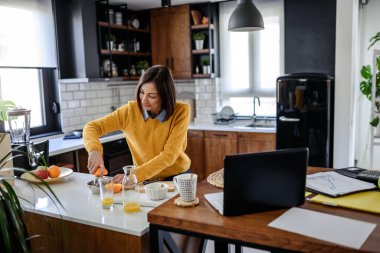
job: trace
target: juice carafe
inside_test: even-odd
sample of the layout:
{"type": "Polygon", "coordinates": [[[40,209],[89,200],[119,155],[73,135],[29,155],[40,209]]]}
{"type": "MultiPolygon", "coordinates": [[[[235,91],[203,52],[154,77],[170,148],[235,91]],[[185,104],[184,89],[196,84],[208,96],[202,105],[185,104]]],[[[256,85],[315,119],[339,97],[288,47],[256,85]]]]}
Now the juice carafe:
{"type": "Polygon", "coordinates": [[[124,172],[123,185],[123,189],[122,193],[123,197],[123,210],[127,213],[131,213],[138,212],[140,211],[139,196],[140,194],[138,188],[138,182],[137,178],[135,174],[136,170],[136,167],[132,165],[128,165],[123,167],[124,172]]]}

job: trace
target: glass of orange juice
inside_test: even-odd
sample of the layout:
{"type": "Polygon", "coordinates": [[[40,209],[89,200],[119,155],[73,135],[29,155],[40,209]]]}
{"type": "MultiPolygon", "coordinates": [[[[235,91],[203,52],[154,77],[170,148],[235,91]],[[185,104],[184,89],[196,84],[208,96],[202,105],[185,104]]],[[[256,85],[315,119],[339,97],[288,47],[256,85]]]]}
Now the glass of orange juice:
{"type": "Polygon", "coordinates": [[[135,174],[136,170],[136,167],[132,165],[128,165],[123,167],[124,172],[123,185],[123,193],[122,191],[123,199],[123,209],[125,213],[133,213],[141,211],[139,200],[140,195],[139,191],[139,187],[137,178],[135,174]]]}
{"type": "Polygon", "coordinates": [[[113,207],[114,200],[113,195],[113,181],[112,177],[106,177],[102,176],[104,177],[99,178],[98,183],[99,181],[100,191],[100,196],[102,207],[102,208],[107,209],[111,209],[109,208],[113,207]]]}

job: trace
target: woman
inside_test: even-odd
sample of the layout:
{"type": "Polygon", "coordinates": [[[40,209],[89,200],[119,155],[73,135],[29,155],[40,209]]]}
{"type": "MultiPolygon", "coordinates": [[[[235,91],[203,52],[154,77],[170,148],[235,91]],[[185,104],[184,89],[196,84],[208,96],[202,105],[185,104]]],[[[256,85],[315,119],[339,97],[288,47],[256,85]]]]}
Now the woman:
{"type": "MultiPolygon", "coordinates": [[[[84,145],[89,155],[87,167],[93,175],[98,167],[104,170],[104,163],[102,155],[102,146],[99,140],[99,137],[110,132],[118,130],[122,130],[125,136],[132,154],[134,164],[137,168],[136,173],[139,182],[151,179],[162,179],[185,172],[190,168],[190,158],[184,153],[187,143],[187,133],[190,115],[190,109],[187,104],[176,102],[175,88],[173,79],[169,69],[164,66],[157,65],[148,69],[140,80],[136,92],[136,101],[130,101],[110,114],[99,119],[87,123],[84,128],[84,145]]],[[[114,182],[121,182],[124,175],[120,174],[114,177],[114,182]]]]}

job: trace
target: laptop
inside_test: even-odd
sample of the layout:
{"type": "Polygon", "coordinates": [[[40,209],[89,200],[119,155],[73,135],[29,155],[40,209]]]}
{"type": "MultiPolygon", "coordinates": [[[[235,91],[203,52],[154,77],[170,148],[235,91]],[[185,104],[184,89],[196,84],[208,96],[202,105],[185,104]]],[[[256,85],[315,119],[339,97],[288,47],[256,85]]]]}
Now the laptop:
{"type": "Polygon", "coordinates": [[[286,149],[259,153],[232,155],[226,156],[224,160],[224,192],[205,194],[204,196],[211,205],[223,215],[227,216],[231,216],[287,208],[302,205],[305,200],[305,193],[306,175],[308,160],[308,148],[296,148],[294,149],[286,149]]]}

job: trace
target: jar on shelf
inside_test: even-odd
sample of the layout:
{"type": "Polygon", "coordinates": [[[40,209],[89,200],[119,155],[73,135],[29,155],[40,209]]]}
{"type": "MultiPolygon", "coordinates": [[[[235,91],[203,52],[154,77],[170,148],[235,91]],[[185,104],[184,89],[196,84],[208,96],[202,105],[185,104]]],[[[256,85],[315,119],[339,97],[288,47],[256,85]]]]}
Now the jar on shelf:
{"type": "Polygon", "coordinates": [[[115,23],[119,25],[122,25],[123,23],[122,18],[123,20],[122,13],[120,12],[116,12],[115,15],[115,23]]]}
{"type": "Polygon", "coordinates": [[[113,9],[109,9],[108,12],[106,9],[105,14],[106,18],[108,14],[108,19],[105,20],[108,21],[108,22],[113,24],[114,22],[114,13],[113,9]]]}

